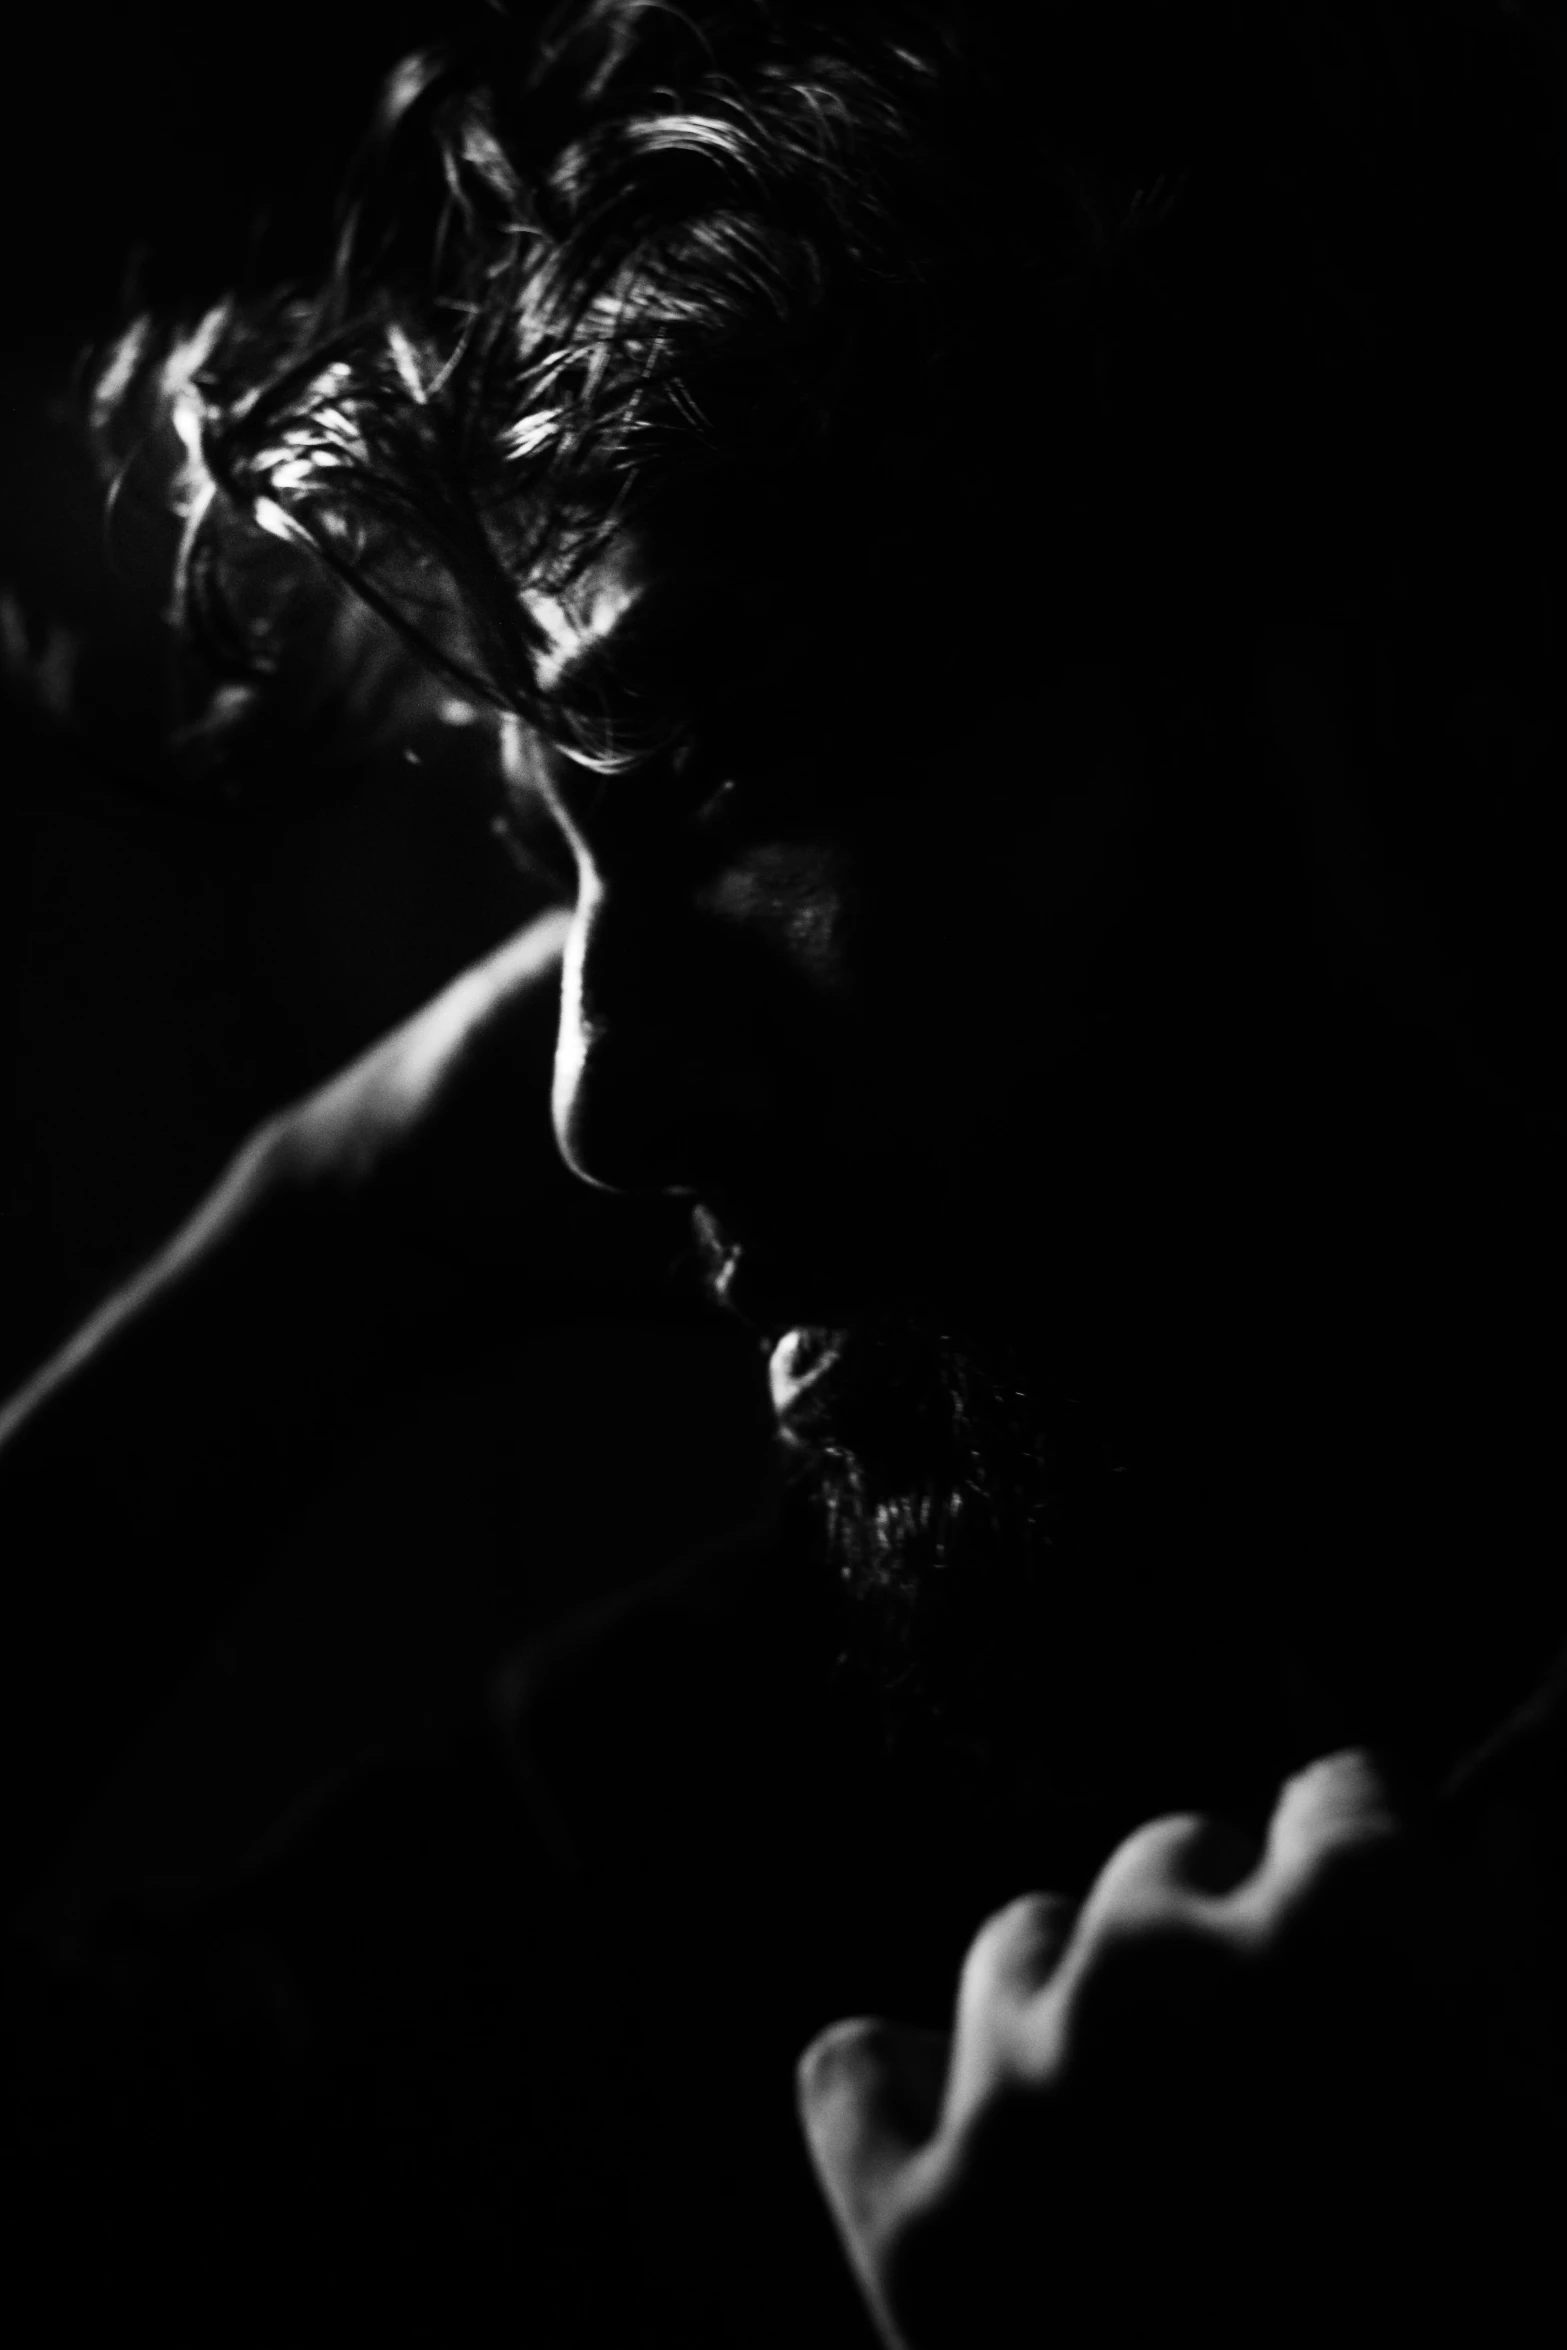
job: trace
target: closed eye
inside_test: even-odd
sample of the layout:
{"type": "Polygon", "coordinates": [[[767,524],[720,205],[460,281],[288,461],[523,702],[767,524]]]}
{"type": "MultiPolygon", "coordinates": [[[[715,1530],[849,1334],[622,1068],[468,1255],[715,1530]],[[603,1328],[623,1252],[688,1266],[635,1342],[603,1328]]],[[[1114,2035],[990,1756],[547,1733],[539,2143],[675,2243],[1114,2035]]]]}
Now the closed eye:
{"type": "Polygon", "coordinates": [[[514,854],[527,870],[541,869],[561,895],[575,892],[574,846],[601,868],[695,857],[698,863],[725,856],[738,844],[769,834],[786,835],[814,817],[820,784],[817,762],[734,744],[730,731],[690,732],[670,745],[608,773],[561,743],[519,726],[505,768],[507,813],[502,827],[514,854]]]}
{"type": "Polygon", "coordinates": [[[553,824],[557,842],[580,836],[597,858],[669,854],[681,839],[720,823],[733,814],[743,791],[734,764],[689,740],[605,775],[558,745],[535,744],[536,779],[531,790],[513,791],[512,798],[530,832],[537,819],[528,813],[528,802],[536,803],[553,824]]]}

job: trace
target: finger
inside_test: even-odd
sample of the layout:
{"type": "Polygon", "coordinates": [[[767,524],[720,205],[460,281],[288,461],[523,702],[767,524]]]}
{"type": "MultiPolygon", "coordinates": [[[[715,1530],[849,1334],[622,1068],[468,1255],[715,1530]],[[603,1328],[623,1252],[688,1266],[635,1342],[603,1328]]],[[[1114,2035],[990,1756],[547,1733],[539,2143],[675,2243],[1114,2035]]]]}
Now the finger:
{"type": "Polygon", "coordinates": [[[971,2014],[1029,2001],[1050,1979],[1069,1938],[1079,1905],[1065,1896],[1033,1892],[1014,1901],[988,1918],[970,1945],[961,1975],[958,2006],[959,2030],[971,2014]]]}
{"type": "Polygon", "coordinates": [[[1269,1828],[1267,1862],[1291,1869],[1312,1863],[1319,1852],[1340,1843],[1384,1837],[1401,1829],[1402,1816],[1387,1775],[1376,1758],[1364,1748],[1348,1748],[1323,1756],[1292,1776],[1284,1785],[1269,1828]]]}
{"type": "Polygon", "coordinates": [[[1044,2020],[1037,2014],[1039,1995],[1051,1980],[1072,1933],[1078,1905],[1063,1896],[1037,1893],[1019,1898],[988,1919],[970,1945],[960,1977],[952,2059],[947,2086],[944,2120],[950,2127],[983,2102],[1002,2073],[1037,2076],[1049,2069],[1050,2051],[1044,2020]]]}
{"type": "Polygon", "coordinates": [[[947,2035],[894,2026],[878,2019],[852,2019],[831,2026],[805,2050],[797,2069],[797,2100],[808,2149],[830,2206],[847,2240],[862,2242],[896,2178],[937,2125],[950,2047],[947,2035]]]}
{"type": "Polygon", "coordinates": [[[1086,1897],[1071,1948],[1062,1958],[1059,1987],[1067,1995],[1083,1973],[1100,1966],[1109,1948],[1160,1948],[1172,1941],[1217,1934],[1222,1928],[1226,1898],[1255,1871],[1260,1849],[1256,1840],[1231,1825],[1200,1814],[1181,1814],[1150,1821],[1123,1841],[1110,1856],[1086,1897]]]}
{"type": "Polygon", "coordinates": [[[1385,1774],[1371,1753],[1351,1748],[1319,1759],[1285,1783],[1271,1820],[1260,1868],[1238,1904],[1261,1931],[1272,1936],[1310,1924],[1323,1927],[1394,1904],[1404,1891],[1407,1872],[1397,1864],[1407,1852],[1406,1826],[1385,1774]]]}
{"type": "Polygon", "coordinates": [[[1144,2049],[1150,2022],[1165,2033],[1169,2011],[1207,2007],[1230,1981],[1239,1946],[1228,1917],[1231,1894],[1255,1871],[1260,1849],[1256,1838],[1206,1815],[1181,1814],[1148,1822],[1116,1848],[1091,1887],[1069,1946],[1060,1959],[1049,2002],[1059,2067],[1097,2051],[1125,2061],[1144,2049]]]}
{"type": "Polygon", "coordinates": [[[1228,1823],[1200,1814],[1176,1814],[1151,1821],[1126,1838],[1105,1863],[1084,1904],[1083,1932],[1092,1935],[1106,1919],[1153,1924],[1172,1915],[1203,1909],[1229,1894],[1253,1874],[1262,1852],[1257,1839],[1228,1823]]]}

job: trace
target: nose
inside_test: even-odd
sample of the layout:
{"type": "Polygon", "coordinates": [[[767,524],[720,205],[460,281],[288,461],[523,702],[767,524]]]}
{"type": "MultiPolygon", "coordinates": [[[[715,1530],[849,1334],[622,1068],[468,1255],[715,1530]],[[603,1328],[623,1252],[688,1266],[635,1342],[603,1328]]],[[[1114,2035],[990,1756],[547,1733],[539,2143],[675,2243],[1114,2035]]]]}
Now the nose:
{"type": "Polygon", "coordinates": [[[557,1144],[568,1166],[586,1183],[614,1192],[689,1195],[727,1189],[734,1172],[763,1144],[777,1109],[774,1087],[761,1063],[759,1024],[745,1018],[742,985],[720,942],[695,917],[631,886],[592,883],[584,887],[564,952],[552,1105],[557,1144]]]}

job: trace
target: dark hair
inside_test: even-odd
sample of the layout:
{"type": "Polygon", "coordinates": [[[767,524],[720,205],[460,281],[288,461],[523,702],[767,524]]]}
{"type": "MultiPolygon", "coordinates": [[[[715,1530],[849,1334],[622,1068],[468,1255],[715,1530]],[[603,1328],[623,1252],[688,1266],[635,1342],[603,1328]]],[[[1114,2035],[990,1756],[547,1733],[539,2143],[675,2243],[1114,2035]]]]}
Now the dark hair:
{"type": "Polygon", "coordinates": [[[391,78],[347,200],[327,283],[221,306],[174,338],[138,328],[102,377],[100,423],[151,399],[182,445],[185,610],[209,653],[235,671],[265,663],[279,605],[277,541],[306,546],[465,691],[560,727],[612,764],[629,746],[593,733],[589,714],[544,708],[520,585],[564,592],[619,522],[655,503],[699,521],[743,508],[801,548],[853,541],[886,573],[960,587],[989,632],[1006,606],[979,566],[1008,529],[1044,547],[1058,632],[1173,634],[1182,615],[1230,627],[1259,599],[1305,607],[1347,594],[1388,553],[1419,575],[1429,546],[1485,564],[1497,499],[1543,509],[1542,436],[1517,430],[1520,406],[1549,414],[1541,294],[1543,120],[1528,121],[1517,12],[1482,9],[1060,1],[1030,12],[893,0],[568,0],[540,21],[502,7],[461,48],[411,57],[391,78]],[[1432,529],[1431,482],[1452,431],[1469,444],[1432,529]]]}

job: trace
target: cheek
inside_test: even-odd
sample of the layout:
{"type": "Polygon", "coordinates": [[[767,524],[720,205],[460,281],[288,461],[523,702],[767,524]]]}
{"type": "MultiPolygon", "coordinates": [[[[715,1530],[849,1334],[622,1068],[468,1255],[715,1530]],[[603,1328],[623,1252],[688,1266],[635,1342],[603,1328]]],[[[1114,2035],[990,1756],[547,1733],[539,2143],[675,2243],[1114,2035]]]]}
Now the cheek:
{"type": "Polygon", "coordinates": [[[1038,1138],[1040,1115],[1056,1099],[1066,1064],[1082,1062],[1099,1032],[1109,975],[1125,973],[1137,896],[1123,823],[1104,810],[1061,803],[1038,825],[1002,833],[909,812],[895,828],[883,821],[873,837],[769,845],[749,851],[704,890],[704,911],[771,970],[779,996],[791,1004],[791,1031],[816,1066],[815,1103],[857,1155],[960,1177],[977,1161],[990,1168],[1038,1138]]]}
{"type": "Polygon", "coordinates": [[[708,893],[707,909],[771,967],[815,1041],[826,1092],[840,1121],[876,1131],[881,1143],[898,1154],[940,1155],[972,1128],[992,1125],[997,1102],[1017,1092],[1018,1063],[1040,1040],[1041,946],[1051,933],[1027,908],[1007,899],[985,844],[912,819],[893,832],[884,823],[874,839],[768,846],[737,862],[708,893]]]}
{"type": "Polygon", "coordinates": [[[845,848],[827,842],[760,846],[734,862],[704,894],[704,911],[717,923],[763,954],[780,979],[816,998],[848,1010],[860,997],[863,977],[857,911],[863,893],[853,857],[845,848]]]}
{"type": "Polygon", "coordinates": [[[958,930],[973,906],[971,876],[954,881],[953,862],[905,839],[889,844],[884,828],[875,840],[778,845],[752,853],[723,876],[710,895],[708,909],[773,970],[778,1002],[787,998],[790,1041],[808,1065],[809,1118],[832,1153],[846,1163],[880,1168],[887,1183],[949,1154],[954,1126],[967,1128],[976,1099],[990,1090],[973,1045],[997,1026],[986,1014],[987,979],[973,952],[959,951],[958,930]]]}

